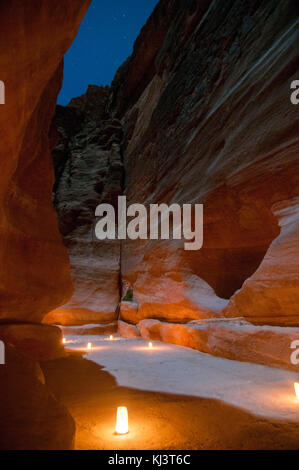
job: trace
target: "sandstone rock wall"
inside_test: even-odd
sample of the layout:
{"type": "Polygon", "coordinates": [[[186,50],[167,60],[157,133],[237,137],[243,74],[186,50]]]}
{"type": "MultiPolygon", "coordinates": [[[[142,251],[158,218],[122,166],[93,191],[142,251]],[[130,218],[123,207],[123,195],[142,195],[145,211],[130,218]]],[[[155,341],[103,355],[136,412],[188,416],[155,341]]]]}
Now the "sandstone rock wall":
{"type": "Polygon", "coordinates": [[[74,447],[75,422],[67,410],[53,395],[44,382],[45,378],[38,363],[22,356],[13,347],[7,346],[6,351],[6,364],[0,367],[1,398],[0,407],[1,426],[0,431],[0,450],[69,450],[74,447]]]}
{"type": "Polygon", "coordinates": [[[235,316],[238,311],[250,321],[256,324],[268,324],[298,326],[298,274],[299,252],[299,198],[297,197],[291,200],[283,201],[273,206],[273,212],[279,222],[281,230],[279,236],[273,241],[268,250],[265,257],[257,270],[244,284],[241,290],[233,296],[224,312],[225,316],[235,316]]]}
{"type": "Polygon", "coordinates": [[[18,352],[31,359],[38,361],[44,361],[57,359],[65,356],[66,354],[62,341],[62,333],[59,327],[38,324],[22,323],[18,323],[14,324],[0,324],[0,340],[7,344],[14,346],[18,352]]]}
{"type": "Polygon", "coordinates": [[[72,294],[67,253],[62,243],[57,224],[57,218],[51,202],[51,194],[54,181],[48,134],[62,78],[62,59],[76,34],[90,0],[68,0],[64,2],[35,0],[28,2],[19,0],[0,3],[0,42],[2,46],[0,51],[1,77],[6,87],[6,104],[0,107],[0,128],[1,140],[0,159],[1,163],[0,192],[0,321],[17,320],[39,322],[48,311],[65,302],[72,294]]]}
{"type": "Polygon", "coordinates": [[[42,319],[50,310],[66,302],[73,292],[67,251],[63,244],[51,198],[54,181],[54,174],[50,148],[53,143],[53,131],[49,133],[62,80],[62,59],[75,37],[90,0],[45,1],[41,0],[11,0],[0,2],[0,79],[5,83],[5,103],[0,106],[0,164],[0,337],[5,343],[5,365],[0,366],[1,399],[0,408],[0,449],[40,450],[51,449],[72,449],[74,444],[75,424],[69,413],[45,385],[45,380],[37,361],[57,358],[65,354],[61,342],[61,332],[53,327],[39,325],[42,319]]]}
{"type": "Polygon", "coordinates": [[[133,324],[147,318],[179,323],[222,316],[243,317],[256,324],[298,325],[298,229],[295,219],[298,206],[298,109],[290,103],[290,85],[298,72],[298,6],[295,0],[252,2],[237,0],[195,1],[161,0],[135,42],[133,54],[118,71],[110,89],[89,88],[86,94],[73,100],[63,113],[80,113],[81,129],[67,139],[64,148],[65,122],[59,144],[62,149],[57,167],[56,202],[61,230],[70,253],[76,295],[64,308],[51,313],[46,321],[76,324],[109,321],[116,318],[117,303],[128,288],[133,290],[133,307],[120,305],[120,318],[133,324]],[[185,252],[182,241],[134,241],[98,243],[91,239],[94,231],[94,209],[99,202],[110,201],[115,205],[117,194],[124,192],[129,203],[204,203],[204,245],[200,251],[185,252]],[[116,155],[117,169],[108,162],[116,155]]]}
{"type": "Polygon", "coordinates": [[[177,324],[150,319],[146,319],[139,322],[136,328],[144,339],[156,340],[187,347],[220,357],[224,357],[231,360],[248,362],[266,365],[268,366],[298,371],[298,364],[291,361],[291,355],[292,353],[291,344],[299,338],[299,328],[294,328],[267,326],[254,326],[249,323],[236,318],[232,319],[220,319],[201,320],[190,322],[187,324],[177,324]]]}
{"type": "Polygon", "coordinates": [[[298,324],[298,237],[298,228],[293,221],[288,225],[281,221],[281,213],[276,207],[283,205],[285,214],[296,210],[298,191],[298,109],[290,103],[290,84],[298,75],[298,3],[292,0],[280,1],[247,2],[233,1],[194,2],[161,1],[136,42],[133,55],[118,73],[112,88],[111,111],[121,119],[125,130],[124,159],[126,172],[125,191],[129,203],[204,203],[204,247],[198,252],[185,252],[181,243],[169,242],[132,242],[122,245],[122,280],[133,288],[135,300],[139,303],[138,318],[157,318],[178,322],[222,314],[233,316],[243,316],[253,321],[278,324],[298,324]],[[133,86],[137,71],[142,68],[148,71],[140,80],[143,86],[133,86]],[[160,47],[147,45],[148,37],[156,37],[160,47]],[[152,51],[150,55],[141,53],[148,48],[152,51]],[[226,307],[226,302],[240,289],[226,307]]]}
{"type": "Polygon", "coordinates": [[[98,241],[95,236],[95,210],[98,204],[103,203],[112,204],[116,209],[118,195],[122,193],[123,177],[124,172],[121,147],[123,132],[120,120],[109,118],[106,112],[106,106],[109,94],[109,88],[89,87],[86,95],[72,100],[67,108],[58,107],[56,113],[56,123],[58,128],[59,142],[53,153],[57,178],[54,189],[54,202],[58,215],[60,229],[69,252],[74,289],[74,295],[68,303],[48,314],[43,321],[47,323],[58,323],[64,325],[81,325],[87,323],[109,323],[117,319],[117,310],[120,294],[120,241],[98,241]],[[70,126],[69,121],[76,123],[70,126]]]}

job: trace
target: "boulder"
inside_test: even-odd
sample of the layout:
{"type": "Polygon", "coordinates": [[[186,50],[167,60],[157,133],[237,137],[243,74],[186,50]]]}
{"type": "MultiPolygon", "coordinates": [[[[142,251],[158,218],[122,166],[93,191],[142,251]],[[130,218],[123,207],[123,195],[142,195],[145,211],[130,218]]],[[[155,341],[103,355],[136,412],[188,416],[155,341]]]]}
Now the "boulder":
{"type": "Polygon", "coordinates": [[[128,338],[133,338],[140,337],[140,334],[138,328],[134,325],[127,323],[123,321],[119,320],[118,323],[118,332],[121,337],[128,338]]]}
{"type": "Polygon", "coordinates": [[[121,301],[120,306],[120,319],[125,321],[124,322],[138,323],[138,303],[134,301],[121,301]]]}

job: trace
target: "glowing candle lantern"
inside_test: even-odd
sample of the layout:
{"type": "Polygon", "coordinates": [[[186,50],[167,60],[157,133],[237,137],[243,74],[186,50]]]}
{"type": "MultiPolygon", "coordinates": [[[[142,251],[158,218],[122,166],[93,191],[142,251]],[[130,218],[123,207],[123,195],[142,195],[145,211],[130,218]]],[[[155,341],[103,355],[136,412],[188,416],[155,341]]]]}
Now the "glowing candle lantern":
{"type": "Polygon", "coordinates": [[[62,341],[63,344],[66,344],[66,338],[63,338],[62,341]]]}
{"type": "Polygon", "coordinates": [[[153,345],[152,342],[148,342],[150,343],[148,345],[149,349],[153,349],[153,345]]]}
{"type": "Polygon", "coordinates": [[[295,381],[294,386],[296,395],[299,401],[299,383],[296,383],[295,381]]]}
{"type": "Polygon", "coordinates": [[[126,407],[122,406],[117,408],[117,412],[116,423],[115,433],[121,435],[127,434],[129,432],[128,423],[128,412],[126,407]]]}
{"type": "Polygon", "coordinates": [[[87,345],[87,349],[90,350],[92,349],[92,343],[89,342],[87,345]]]}

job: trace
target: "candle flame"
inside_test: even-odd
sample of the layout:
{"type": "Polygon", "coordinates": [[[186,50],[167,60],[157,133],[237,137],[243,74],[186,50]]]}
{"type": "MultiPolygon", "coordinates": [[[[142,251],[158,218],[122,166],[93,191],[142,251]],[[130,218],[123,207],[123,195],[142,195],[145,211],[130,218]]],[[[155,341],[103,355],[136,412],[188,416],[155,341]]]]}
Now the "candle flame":
{"type": "Polygon", "coordinates": [[[110,335],[110,340],[113,340],[113,335],[110,335]]]}
{"type": "Polygon", "coordinates": [[[92,349],[92,343],[89,342],[87,345],[87,349],[90,350],[92,349]]]}
{"type": "Polygon", "coordinates": [[[153,345],[152,342],[148,342],[150,343],[148,345],[149,349],[153,349],[153,345]]]}
{"type": "Polygon", "coordinates": [[[66,338],[63,338],[62,341],[63,344],[66,344],[66,338]]]}
{"type": "Polygon", "coordinates": [[[117,408],[117,413],[116,424],[115,433],[120,435],[127,434],[129,430],[128,427],[128,412],[126,407],[122,406],[117,408]]]}
{"type": "Polygon", "coordinates": [[[296,395],[299,401],[299,383],[295,382],[294,385],[296,395]]]}

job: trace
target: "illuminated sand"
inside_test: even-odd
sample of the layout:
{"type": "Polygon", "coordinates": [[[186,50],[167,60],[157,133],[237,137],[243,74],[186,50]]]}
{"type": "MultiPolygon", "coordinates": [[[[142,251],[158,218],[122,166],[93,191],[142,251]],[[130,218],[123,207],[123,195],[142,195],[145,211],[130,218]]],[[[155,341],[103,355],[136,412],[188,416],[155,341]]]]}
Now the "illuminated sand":
{"type": "Polygon", "coordinates": [[[104,367],[106,371],[113,375],[120,386],[129,387],[147,391],[169,393],[222,400],[226,403],[236,406],[261,416],[299,421],[299,402],[295,396],[293,383],[299,381],[299,374],[292,372],[249,363],[233,361],[208,355],[188,348],[157,342],[153,342],[153,349],[149,351],[149,342],[141,339],[131,340],[115,337],[112,342],[102,337],[86,337],[74,336],[68,337],[70,349],[84,349],[88,342],[92,342],[92,351],[85,352],[86,358],[104,367]]]}
{"type": "Polygon", "coordinates": [[[44,370],[47,383],[66,405],[76,422],[76,449],[299,449],[299,402],[295,397],[293,382],[297,379],[295,373],[252,364],[231,361],[210,356],[185,348],[153,342],[153,349],[149,350],[147,341],[102,338],[73,336],[68,338],[67,348],[75,349],[68,358],[44,363],[44,370]],[[129,433],[124,436],[114,436],[117,406],[127,406],[129,415],[129,433]],[[89,353],[85,348],[88,342],[92,342],[93,348],[89,353]]]}

